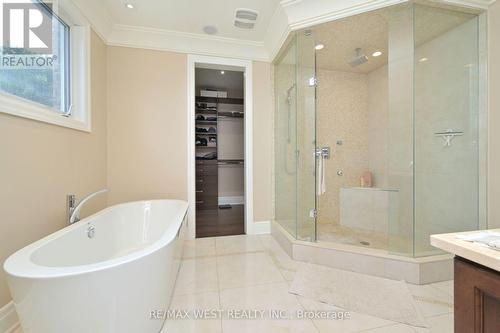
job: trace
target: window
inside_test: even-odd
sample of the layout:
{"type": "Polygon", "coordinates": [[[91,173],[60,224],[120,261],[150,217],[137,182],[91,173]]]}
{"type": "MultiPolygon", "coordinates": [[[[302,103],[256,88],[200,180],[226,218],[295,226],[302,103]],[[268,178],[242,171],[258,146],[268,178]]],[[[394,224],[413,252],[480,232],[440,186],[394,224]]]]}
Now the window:
{"type": "Polygon", "coordinates": [[[81,15],[75,14],[77,10],[73,7],[66,8],[38,1],[17,3],[1,0],[4,21],[1,26],[4,30],[1,46],[0,79],[0,111],[41,121],[82,130],[90,131],[90,117],[88,109],[89,91],[88,87],[89,31],[88,22],[82,22],[81,15]]]}

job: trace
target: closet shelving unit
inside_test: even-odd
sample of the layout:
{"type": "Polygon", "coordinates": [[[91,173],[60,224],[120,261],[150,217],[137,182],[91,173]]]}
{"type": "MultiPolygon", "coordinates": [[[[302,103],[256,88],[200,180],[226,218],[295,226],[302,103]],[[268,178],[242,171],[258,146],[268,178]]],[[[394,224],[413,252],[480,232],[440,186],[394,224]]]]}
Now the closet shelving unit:
{"type": "Polygon", "coordinates": [[[218,160],[218,119],[224,117],[244,118],[243,112],[237,111],[219,111],[219,104],[225,104],[244,105],[244,99],[240,98],[222,98],[216,97],[196,96],[195,102],[196,106],[195,113],[195,141],[198,142],[200,138],[204,138],[208,141],[210,137],[217,139],[215,145],[196,145],[196,206],[198,210],[218,209],[218,167],[222,165],[239,165],[244,164],[244,160],[218,160]],[[203,154],[207,154],[211,152],[213,158],[209,159],[199,158],[203,154]],[[197,119],[201,116],[215,118],[215,120],[197,119]],[[208,132],[209,127],[215,127],[215,132],[208,132]],[[199,130],[203,128],[208,130],[207,132],[199,130]]]}

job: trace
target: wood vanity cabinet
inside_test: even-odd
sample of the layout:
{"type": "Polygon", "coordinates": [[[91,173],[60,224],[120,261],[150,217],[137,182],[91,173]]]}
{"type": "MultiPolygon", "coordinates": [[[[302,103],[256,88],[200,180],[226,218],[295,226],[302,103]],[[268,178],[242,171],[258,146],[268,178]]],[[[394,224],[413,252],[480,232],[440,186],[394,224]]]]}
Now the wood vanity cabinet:
{"type": "Polygon", "coordinates": [[[454,260],[454,273],[455,277],[454,284],[454,329],[455,333],[500,333],[500,273],[491,269],[457,256],[454,260]]]}

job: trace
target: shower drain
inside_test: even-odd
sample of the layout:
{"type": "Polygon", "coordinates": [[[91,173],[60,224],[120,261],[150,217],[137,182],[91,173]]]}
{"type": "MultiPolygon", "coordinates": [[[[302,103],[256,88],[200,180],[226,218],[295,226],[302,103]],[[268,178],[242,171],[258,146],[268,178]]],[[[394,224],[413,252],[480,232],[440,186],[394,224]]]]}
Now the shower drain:
{"type": "Polygon", "coordinates": [[[371,245],[370,244],[370,242],[366,241],[360,241],[360,244],[367,246],[371,245]]]}

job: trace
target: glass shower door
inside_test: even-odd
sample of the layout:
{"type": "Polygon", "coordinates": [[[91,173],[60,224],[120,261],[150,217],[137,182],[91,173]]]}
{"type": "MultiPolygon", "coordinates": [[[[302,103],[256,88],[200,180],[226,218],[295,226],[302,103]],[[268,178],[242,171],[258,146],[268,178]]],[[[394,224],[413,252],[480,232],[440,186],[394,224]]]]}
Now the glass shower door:
{"type": "Polygon", "coordinates": [[[289,43],[276,63],[274,67],[275,99],[276,106],[275,119],[275,139],[274,143],[275,157],[275,220],[278,224],[295,238],[297,237],[297,132],[296,124],[297,114],[296,62],[297,54],[296,40],[294,37],[289,43]]]}
{"type": "Polygon", "coordinates": [[[275,98],[276,103],[275,126],[275,220],[296,239],[311,241],[316,241],[316,160],[315,156],[316,142],[316,120],[315,107],[316,101],[315,58],[314,39],[309,31],[301,31],[292,35],[285,49],[274,66],[275,98]]]}
{"type": "Polygon", "coordinates": [[[316,74],[315,43],[313,33],[309,30],[298,32],[296,37],[297,55],[297,150],[298,157],[297,188],[297,201],[298,205],[297,210],[297,239],[312,241],[316,241],[316,213],[317,209],[316,190],[317,179],[316,148],[316,74]]]}

